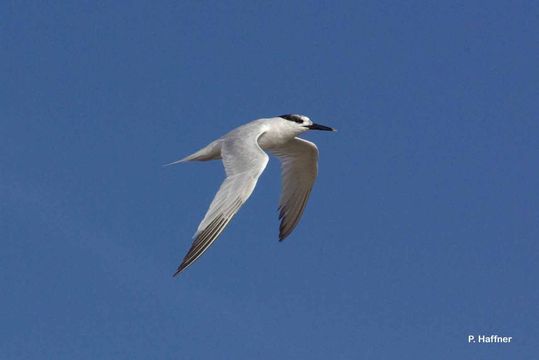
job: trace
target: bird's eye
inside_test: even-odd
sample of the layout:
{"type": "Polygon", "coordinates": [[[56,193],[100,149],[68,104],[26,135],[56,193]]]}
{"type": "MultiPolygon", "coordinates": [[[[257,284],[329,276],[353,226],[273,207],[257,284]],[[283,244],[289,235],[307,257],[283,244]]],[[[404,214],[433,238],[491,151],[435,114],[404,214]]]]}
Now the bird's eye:
{"type": "Polygon", "coordinates": [[[295,119],[294,121],[299,124],[303,123],[303,120],[299,119],[295,119]]]}

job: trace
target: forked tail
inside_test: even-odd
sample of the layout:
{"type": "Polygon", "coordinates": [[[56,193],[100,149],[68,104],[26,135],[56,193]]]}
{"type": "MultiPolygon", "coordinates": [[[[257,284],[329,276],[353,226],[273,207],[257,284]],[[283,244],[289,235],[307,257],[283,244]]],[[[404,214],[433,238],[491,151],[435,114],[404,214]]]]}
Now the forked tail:
{"type": "Polygon", "coordinates": [[[189,161],[203,161],[216,160],[221,159],[221,141],[220,139],[211,143],[205,147],[192,154],[188,156],[170,163],[163,165],[167,166],[189,161]]]}

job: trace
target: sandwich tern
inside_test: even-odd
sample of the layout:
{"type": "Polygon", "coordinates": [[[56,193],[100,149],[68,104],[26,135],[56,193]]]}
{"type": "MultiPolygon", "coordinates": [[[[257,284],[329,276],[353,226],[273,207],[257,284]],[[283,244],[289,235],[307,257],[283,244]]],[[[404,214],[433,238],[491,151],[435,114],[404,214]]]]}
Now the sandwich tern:
{"type": "Polygon", "coordinates": [[[314,123],[305,115],[289,114],[270,118],[265,118],[252,121],[235,129],[196,152],[169,165],[190,161],[204,161],[221,159],[224,165],[226,176],[203,219],[198,227],[191,247],[173,276],[177,275],[199,258],[221,233],[230,221],[253,192],[259,177],[267,165],[268,157],[264,149],[278,157],[281,162],[282,189],[279,206],[279,241],[283,240],[291,233],[298,223],[302,215],[308,198],[317,175],[318,150],[315,143],[296,137],[307,130],[336,131],[332,128],[314,123]]]}

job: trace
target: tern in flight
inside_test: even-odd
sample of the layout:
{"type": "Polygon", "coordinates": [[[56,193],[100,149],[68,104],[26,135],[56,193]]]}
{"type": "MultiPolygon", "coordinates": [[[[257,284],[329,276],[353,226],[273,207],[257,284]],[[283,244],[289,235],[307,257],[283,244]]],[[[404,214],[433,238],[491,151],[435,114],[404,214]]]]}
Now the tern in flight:
{"type": "Polygon", "coordinates": [[[282,185],[282,192],[280,197],[279,212],[280,225],[279,232],[279,241],[285,239],[293,230],[300,220],[317,174],[318,149],[314,143],[297,137],[300,134],[308,130],[336,131],[329,127],[313,123],[306,115],[289,114],[270,118],[265,118],[252,121],[237,128],[198,151],[169,165],[189,161],[204,161],[221,159],[224,165],[226,176],[197,230],[191,247],[174,274],[176,276],[201,256],[220,234],[252,193],[260,176],[267,165],[268,157],[264,149],[281,159],[282,185]]]}

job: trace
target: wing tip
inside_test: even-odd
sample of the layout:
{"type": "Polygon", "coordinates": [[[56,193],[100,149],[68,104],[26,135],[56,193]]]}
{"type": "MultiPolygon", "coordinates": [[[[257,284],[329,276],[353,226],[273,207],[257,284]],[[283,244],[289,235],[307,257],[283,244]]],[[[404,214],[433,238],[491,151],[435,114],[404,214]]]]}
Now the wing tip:
{"type": "Polygon", "coordinates": [[[177,268],[177,269],[172,276],[174,278],[178,276],[178,275],[188,266],[183,263],[177,268]]]}
{"type": "Polygon", "coordinates": [[[279,230],[279,242],[281,242],[287,238],[290,235],[291,231],[284,231],[284,227],[281,226],[279,230]]]}

